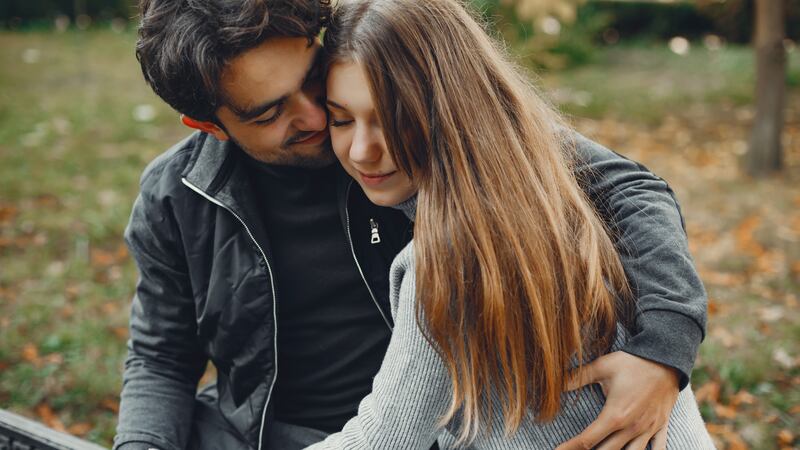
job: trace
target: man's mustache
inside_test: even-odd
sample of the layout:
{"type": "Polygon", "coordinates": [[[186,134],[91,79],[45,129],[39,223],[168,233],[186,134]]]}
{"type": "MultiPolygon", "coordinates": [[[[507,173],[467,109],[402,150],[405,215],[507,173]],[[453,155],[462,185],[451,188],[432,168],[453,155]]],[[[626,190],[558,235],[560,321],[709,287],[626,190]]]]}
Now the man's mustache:
{"type": "Polygon", "coordinates": [[[296,134],[285,141],[284,146],[288,147],[311,136],[312,135],[318,133],[318,131],[304,131],[296,134]]]}

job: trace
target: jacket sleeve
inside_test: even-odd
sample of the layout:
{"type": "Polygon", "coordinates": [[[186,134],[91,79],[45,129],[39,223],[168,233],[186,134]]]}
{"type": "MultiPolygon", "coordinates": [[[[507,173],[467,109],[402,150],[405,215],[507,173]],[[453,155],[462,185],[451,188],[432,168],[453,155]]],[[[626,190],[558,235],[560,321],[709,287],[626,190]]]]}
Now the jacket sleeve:
{"type": "Polygon", "coordinates": [[[153,193],[158,189],[143,181],[142,190],[135,203],[130,221],[125,233],[125,238],[139,269],[139,279],[132,305],[127,358],[125,362],[118,427],[113,448],[136,448],[145,445],[163,450],[182,450],[186,447],[191,427],[196,387],[207,360],[197,339],[194,302],[178,230],[172,217],[170,202],[153,193]]]}
{"type": "Polygon", "coordinates": [[[373,382],[373,390],[360,403],[357,416],[349,420],[341,431],[330,435],[324,441],[306,448],[309,450],[365,450],[372,449],[393,450],[429,450],[442,430],[437,424],[449,404],[451,392],[451,386],[446,368],[433,347],[427,341],[417,325],[414,298],[413,269],[406,274],[402,283],[393,333],[383,363],[373,382]]]}
{"type": "Polygon", "coordinates": [[[625,352],[670,366],[680,371],[680,389],[688,384],[699,346],[704,338],[707,315],[707,300],[706,293],[689,252],[684,222],[675,196],[668,184],[641,165],[609,150],[581,136],[577,136],[575,141],[578,159],[575,171],[591,201],[608,225],[636,300],[636,328],[630,341],[622,348],[625,352]]]}

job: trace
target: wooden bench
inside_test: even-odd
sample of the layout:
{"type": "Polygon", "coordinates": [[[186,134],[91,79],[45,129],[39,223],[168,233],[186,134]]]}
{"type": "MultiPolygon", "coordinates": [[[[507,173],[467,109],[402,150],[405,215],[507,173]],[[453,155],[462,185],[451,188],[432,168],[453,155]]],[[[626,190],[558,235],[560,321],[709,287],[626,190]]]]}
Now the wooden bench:
{"type": "Polygon", "coordinates": [[[104,448],[88,441],[51,429],[40,423],[7,411],[0,409],[0,450],[104,450],[104,448]]]}

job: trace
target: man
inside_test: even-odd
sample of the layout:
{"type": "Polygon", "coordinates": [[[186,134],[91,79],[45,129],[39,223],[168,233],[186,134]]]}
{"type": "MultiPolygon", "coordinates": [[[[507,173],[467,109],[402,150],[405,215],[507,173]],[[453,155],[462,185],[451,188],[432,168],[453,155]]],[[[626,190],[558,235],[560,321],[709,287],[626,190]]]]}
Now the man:
{"type": "MultiPolygon", "coordinates": [[[[328,146],[317,37],[329,14],[329,4],[319,0],[141,0],[142,21],[136,50],[145,78],[154,91],[182,115],[185,124],[200,130],[156,159],[147,167],[125,236],[141,272],[132,309],[129,347],[115,449],[299,449],[338,429],[357,412],[359,400],[369,392],[387,346],[392,326],[388,309],[388,266],[410,237],[410,224],[399,211],[376,207],[338,167],[328,146]],[[197,383],[210,359],[217,370],[217,384],[197,394],[197,383]]],[[[563,448],[580,448],[642,448],[655,436],[655,448],[665,448],[667,418],[680,388],[686,386],[705,325],[705,294],[689,257],[680,214],[668,185],[645,169],[594,144],[585,143],[593,156],[578,171],[590,197],[615,230],[622,260],[638,298],[637,331],[627,346],[590,364],[574,385],[599,382],[607,393],[607,404],[597,421],[563,448]]]]}

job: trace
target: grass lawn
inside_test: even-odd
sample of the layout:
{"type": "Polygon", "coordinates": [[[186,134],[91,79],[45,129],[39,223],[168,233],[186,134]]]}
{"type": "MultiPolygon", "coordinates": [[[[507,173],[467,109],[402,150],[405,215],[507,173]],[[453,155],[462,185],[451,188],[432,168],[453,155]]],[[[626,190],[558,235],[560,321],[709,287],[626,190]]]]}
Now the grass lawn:
{"type": "MultiPolygon", "coordinates": [[[[127,316],[137,274],[121,238],[138,186],[138,178],[146,163],[187,133],[176,117],[144,84],[133,54],[134,34],[95,30],[87,33],[0,33],[0,361],[0,406],[108,446],[114,433],[127,331],[127,316]]],[[[753,60],[749,49],[730,47],[714,52],[698,47],[682,58],[659,46],[638,46],[599,50],[594,64],[563,72],[542,75],[541,82],[584,133],[648,166],[672,183],[684,208],[692,249],[711,298],[709,328],[693,382],[705,416],[721,448],[798,448],[800,409],[800,191],[800,52],[791,53],[789,78],[792,86],[785,139],[788,167],[784,175],[759,182],[740,175],[736,159],[746,148],[747,131],[752,118],[753,60]]]]}

